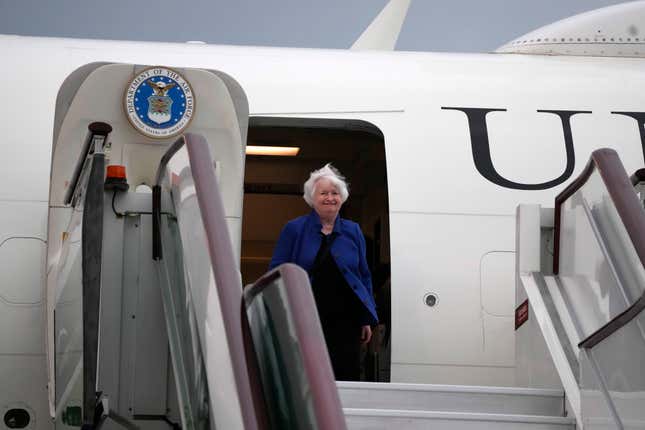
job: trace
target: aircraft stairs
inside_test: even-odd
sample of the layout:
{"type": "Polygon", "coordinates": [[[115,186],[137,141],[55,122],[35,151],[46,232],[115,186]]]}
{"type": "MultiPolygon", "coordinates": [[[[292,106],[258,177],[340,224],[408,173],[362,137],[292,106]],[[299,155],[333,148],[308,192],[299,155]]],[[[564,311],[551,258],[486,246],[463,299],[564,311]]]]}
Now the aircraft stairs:
{"type": "MultiPolygon", "coordinates": [[[[235,230],[236,217],[229,216],[223,186],[235,180],[218,171],[217,154],[203,136],[187,132],[167,147],[157,147],[159,164],[144,163],[145,173],[154,179],[151,191],[131,190],[121,169],[107,169],[105,150],[113,129],[108,123],[92,123],[77,163],[77,174],[67,199],[74,210],[66,210],[64,244],[51,276],[57,289],[54,304],[55,358],[52,365],[57,381],[52,394],[53,428],[67,430],[81,427],[85,430],[161,430],[170,427],[188,430],[313,428],[333,430],[345,428],[343,415],[306,272],[293,264],[283,264],[243,290],[230,232],[235,230]]],[[[130,173],[138,166],[131,163],[130,173]]]]}
{"type": "Polygon", "coordinates": [[[593,152],[583,172],[555,198],[554,208],[544,208],[537,205],[519,205],[516,218],[516,357],[517,373],[525,382],[554,379],[560,380],[566,394],[568,413],[576,418],[577,427],[587,429],[645,429],[645,340],[645,300],[645,218],[644,201],[645,168],[629,177],[616,152],[610,149],[601,149],[593,152]],[[553,365],[551,369],[535,364],[542,357],[551,357],[553,365]]]}
{"type": "Polygon", "coordinates": [[[565,429],[570,430],[575,428],[575,418],[565,416],[565,400],[563,390],[509,387],[490,387],[414,384],[352,382],[338,382],[339,392],[347,423],[349,429],[390,429],[394,428],[411,429],[535,429],[546,430],[565,429]]]}
{"type": "Polygon", "coordinates": [[[200,113],[192,116],[188,128],[165,135],[157,128],[133,127],[123,120],[122,83],[139,73],[152,73],[145,65],[93,63],[75,71],[64,83],[57,105],[47,227],[46,333],[48,406],[30,430],[145,430],[272,429],[305,428],[341,430],[346,427],[306,271],[292,264],[284,264],[244,288],[240,273],[244,161],[249,107],[240,85],[227,75],[214,70],[184,69],[181,73],[191,80],[190,92],[200,95],[200,113]]]}
{"type": "Polygon", "coordinates": [[[594,152],[584,172],[555,199],[555,210],[535,205],[519,205],[517,212],[516,354],[517,358],[517,387],[489,387],[357,382],[337,382],[349,429],[493,429],[645,429],[645,313],[641,312],[645,306],[645,209],[645,169],[628,178],[616,152],[604,149],[594,152]]]}

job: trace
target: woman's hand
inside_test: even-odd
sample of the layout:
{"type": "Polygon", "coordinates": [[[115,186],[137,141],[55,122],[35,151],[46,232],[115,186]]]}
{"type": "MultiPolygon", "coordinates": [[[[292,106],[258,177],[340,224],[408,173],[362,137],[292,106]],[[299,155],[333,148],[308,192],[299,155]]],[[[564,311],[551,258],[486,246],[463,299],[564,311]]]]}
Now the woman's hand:
{"type": "Polygon", "coordinates": [[[363,327],[362,325],[361,338],[361,344],[363,345],[368,344],[372,336],[372,333],[370,325],[364,325],[363,327]]]}

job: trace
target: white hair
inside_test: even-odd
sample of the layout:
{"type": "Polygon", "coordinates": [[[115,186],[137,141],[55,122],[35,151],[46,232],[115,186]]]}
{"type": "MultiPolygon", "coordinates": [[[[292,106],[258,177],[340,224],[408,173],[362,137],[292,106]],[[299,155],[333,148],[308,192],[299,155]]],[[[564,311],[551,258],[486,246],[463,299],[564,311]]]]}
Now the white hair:
{"type": "Polygon", "coordinates": [[[313,200],[316,184],[319,180],[324,178],[330,180],[337,188],[341,198],[341,202],[344,203],[349,196],[348,186],[343,175],[334,167],[329,162],[326,165],[319,169],[311,172],[308,180],[304,183],[304,187],[303,197],[309,206],[313,208],[313,200]]]}

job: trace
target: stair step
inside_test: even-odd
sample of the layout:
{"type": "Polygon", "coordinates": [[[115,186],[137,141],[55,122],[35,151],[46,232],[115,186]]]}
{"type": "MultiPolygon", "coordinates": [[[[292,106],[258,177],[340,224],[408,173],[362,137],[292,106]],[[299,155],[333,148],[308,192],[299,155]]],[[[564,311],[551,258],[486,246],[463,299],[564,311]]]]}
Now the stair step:
{"type": "Polygon", "coordinates": [[[387,410],[439,411],[452,412],[530,415],[560,417],[564,416],[564,393],[559,390],[523,388],[513,387],[491,387],[390,383],[342,382],[338,382],[339,395],[344,408],[387,410]]]}
{"type": "Polygon", "coordinates": [[[385,430],[396,429],[415,430],[419,429],[448,430],[477,430],[484,429],[507,430],[575,430],[575,422],[574,418],[524,415],[450,412],[395,410],[344,408],[345,416],[348,430],[385,430]]]}

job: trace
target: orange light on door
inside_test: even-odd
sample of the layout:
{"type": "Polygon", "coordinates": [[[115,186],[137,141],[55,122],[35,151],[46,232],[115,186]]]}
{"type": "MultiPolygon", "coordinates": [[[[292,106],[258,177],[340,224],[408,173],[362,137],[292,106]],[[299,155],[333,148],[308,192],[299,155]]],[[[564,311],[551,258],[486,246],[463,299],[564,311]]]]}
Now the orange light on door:
{"type": "Polygon", "coordinates": [[[108,165],[107,168],[106,178],[119,179],[126,179],[126,173],[125,166],[121,165],[108,165]]]}
{"type": "Polygon", "coordinates": [[[104,188],[106,190],[111,190],[126,191],[129,189],[129,185],[127,183],[125,166],[121,165],[107,165],[106,178],[104,188]]]}

